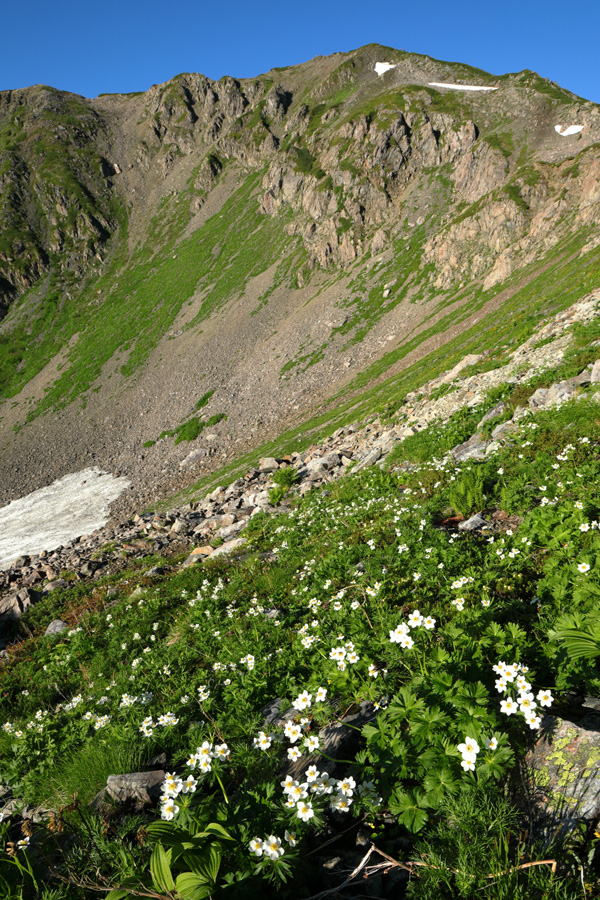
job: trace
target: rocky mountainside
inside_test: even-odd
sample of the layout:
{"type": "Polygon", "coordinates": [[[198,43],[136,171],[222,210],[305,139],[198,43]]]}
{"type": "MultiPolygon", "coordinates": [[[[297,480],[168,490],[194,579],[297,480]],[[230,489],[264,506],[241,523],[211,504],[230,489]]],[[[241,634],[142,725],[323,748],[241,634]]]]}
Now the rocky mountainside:
{"type": "Polygon", "coordinates": [[[150,502],[307,417],[412,371],[417,381],[399,382],[397,406],[405,388],[444,372],[470,352],[500,357],[532,333],[540,319],[569,305],[597,286],[600,275],[600,109],[530,71],[496,77],[469,67],[372,45],[242,80],[184,74],[138,95],[106,95],[90,100],[42,86],[0,93],[0,503],[91,463],[132,477],[131,505],[150,502]],[[179,466],[194,451],[193,464],[179,466]]]}

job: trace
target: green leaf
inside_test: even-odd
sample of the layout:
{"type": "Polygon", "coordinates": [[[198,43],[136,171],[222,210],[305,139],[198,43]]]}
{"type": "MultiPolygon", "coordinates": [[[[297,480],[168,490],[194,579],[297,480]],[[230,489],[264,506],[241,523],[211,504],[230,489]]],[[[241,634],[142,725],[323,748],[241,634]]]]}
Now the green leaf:
{"type": "Polygon", "coordinates": [[[150,861],[150,868],[155,887],[164,891],[171,891],[175,887],[168,860],[167,855],[161,843],[157,843],[153,851],[150,861]]]}
{"type": "Polygon", "coordinates": [[[154,840],[160,841],[166,846],[172,846],[190,839],[190,832],[186,830],[167,822],[154,822],[147,827],[148,836],[154,840]]]}
{"type": "Polygon", "coordinates": [[[209,896],[212,889],[201,877],[191,872],[181,873],[177,878],[175,886],[178,892],[184,900],[200,900],[209,896]]]}
{"type": "Polygon", "coordinates": [[[216,822],[213,822],[208,824],[203,832],[194,835],[195,838],[213,835],[221,837],[227,840],[235,840],[225,829],[222,825],[216,822]]]}
{"type": "Polygon", "coordinates": [[[428,820],[427,811],[426,813],[425,808],[431,805],[425,794],[419,788],[409,792],[396,791],[394,796],[390,800],[390,811],[398,817],[398,821],[402,824],[409,830],[413,832],[418,832],[428,820]]]}
{"type": "Polygon", "coordinates": [[[112,891],[106,895],[106,900],[127,900],[127,898],[131,898],[133,896],[127,890],[121,889],[117,889],[112,891]]]}
{"type": "Polygon", "coordinates": [[[595,631],[591,634],[574,629],[567,629],[555,632],[556,638],[564,641],[565,648],[571,657],[575,659],[582,658],[593,658],[600,655],[600,635],[597,636],[595,631]]]}

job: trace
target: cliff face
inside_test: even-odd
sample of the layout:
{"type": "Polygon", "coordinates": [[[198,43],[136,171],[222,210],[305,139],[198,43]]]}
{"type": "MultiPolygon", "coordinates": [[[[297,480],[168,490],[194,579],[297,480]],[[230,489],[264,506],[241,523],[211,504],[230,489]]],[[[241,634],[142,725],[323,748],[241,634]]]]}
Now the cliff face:
{"type": "MultiPolygon", "coordinates": [[[[391,364],[429,350],[426,338],[436,327],[435,347],[509,296],[559,265],[573,267],[563,277],[581,295],[596,285],[600,209],[600,108],[527,71],[498,78],[477,70],[373,45],[244,80],[185,74],[137,95],[109,95],[90,100],[43,87],[0,93],[0,392],[3,449],[17,453],[13,427],[29,432],[41,412],[51,432],[59,410],[77,400],[95,412],[96,427],[84,437],[102,457],[110,443],[105,412],[121,403],[131,448],[171,426],[191,411],[200,379],[215,391],[235,430],[281,425],[281,407],[301,413],[364,371],[397,371],[391,364]],[[487,91],[467,91],[433,86],[440,83],[495,88],[487,91]],[[558,125],[581,125],[575,135],[558,134],[558,125]],[[374,65],[384,60],[394,65],[380,77],[374,65]]],[[[545,314],[550,296],[540,280],[539,304],[528,295],[533,317],[545,314]]]]}

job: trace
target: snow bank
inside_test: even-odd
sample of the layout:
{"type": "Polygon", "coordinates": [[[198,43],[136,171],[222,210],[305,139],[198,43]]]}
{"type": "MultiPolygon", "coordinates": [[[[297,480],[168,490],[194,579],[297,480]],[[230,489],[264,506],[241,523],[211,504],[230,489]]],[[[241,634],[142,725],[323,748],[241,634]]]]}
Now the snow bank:
{"type": "Polygon", "coordinates": [[[461,84],[437,83],[432,82],[428,85],[435,87],[455,90],[478,91],[491,92],[499,89],[496,87],[480,86],[461,84]]]}
{"type": "Polygon", "coordinates": [[[584,127],[583,125],[573,125],[569,126],[559,125],[555,125],[555,131],[562,136],[569,136],[580,133],[584,127]]]}
{"type": "Polygon", "coordinates": [[[0,567],[5,567],[21,555],[33,555],[45,550],[50,551],[84,534],[88,534],[103,526],[108,518],[108,506],[129,486],[130,481],[124,477],[116,478],[98,468],[94,467],[67,476],[0,509],[0,567]]]}
{"type": "Polygon", "coordinates": [[[380,77],[388,71],[397,67],[397,64],[391,64],[387,62],[376,62],[374,68],[374,69],[378,76],[380,77]]]}

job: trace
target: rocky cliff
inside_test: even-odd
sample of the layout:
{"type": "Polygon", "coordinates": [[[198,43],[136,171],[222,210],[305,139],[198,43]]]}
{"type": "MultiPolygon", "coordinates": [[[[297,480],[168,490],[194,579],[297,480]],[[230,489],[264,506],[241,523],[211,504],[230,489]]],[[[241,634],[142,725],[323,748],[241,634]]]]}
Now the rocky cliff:
{"type": "Polygon", "coordinates": [[[183,450],[159,435],[192,417],[197,400],[208,389],[213,392],[207,414],[226,414],[207,444],[207,432],[194,443],[202,470],[294,422],[338,391],[350,392],[401,370],[464,334],[465,350],[474,349],[485,328],[499,332],[487,345],[494,353],[515,338],[508,325],[529,315],[529,325],[594,288],[600,277],[600,109],[528,71],[496,77],[472,68],[373,45],[243,80],[184,74],[137,95],[108,95],[89,100],[41,86],[0,94],[0,386],[1,502],[92,460],[145,482],[152,471],[157,486],[180,484],[183,450]],[[505,308],[500,327],[487,318],[505,308]],[[375,63],[386,61],[391,68],[379,75],[375,63]]]}

